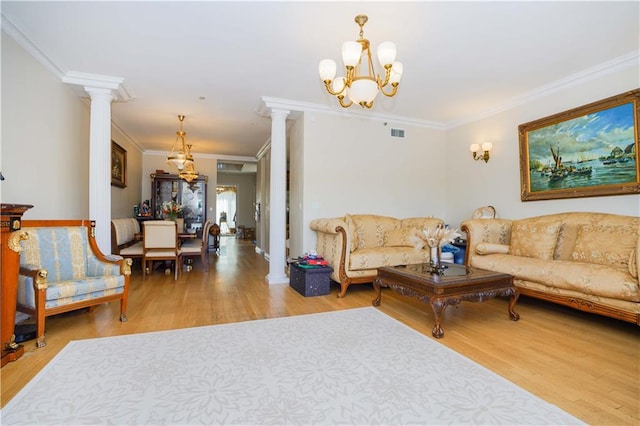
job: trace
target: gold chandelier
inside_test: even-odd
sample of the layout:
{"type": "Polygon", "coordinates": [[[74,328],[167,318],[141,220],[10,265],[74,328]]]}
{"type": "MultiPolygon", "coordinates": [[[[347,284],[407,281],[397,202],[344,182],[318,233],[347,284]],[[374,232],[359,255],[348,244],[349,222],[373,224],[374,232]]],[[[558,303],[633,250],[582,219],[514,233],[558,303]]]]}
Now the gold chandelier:
{"type": "Polygon", "coordinates": [[[342,50],[342,56],[345,67],[345,76],[335,78],[337,66],[335,61],[328,59],[322,60],[319,65],[319,73],[327,91],[332,95],[336,96],[341,106],[348,109],[354,102],[364,108],[372,108],[374,100],[379,91],[389,98],[396,94],[403,71],[403,63],[395,61],[396,53],[396,45],[392,42],[382,42],[377,49],[377,56],[380,63],[384,68],[385,72],[384,79],[375,74],[369,40],[363,38],[363,27],[368,20],[366,15],[361,14],[355,17],[355,21],[360,27],[359,37],[358,41],[348,41],[343,43],[342,50]],[[391,90],[386,93],[384,89],[387,85],[391,85],[391,90]],[[350,99],[348,103],[344,102],[345,95],[350,99]]]}
{"type": "Polygon", "coordinates": [[[180,122],[180,130],[176,132],[177,138],[167,158],[167,163],[181,171],[189,164],[193,164],[193,157],[190,152],[191,146],[186,144],[185,140],[186,132],[184,132],[182,127],[185,116],[183,115],[177,115],[180,122]],[[178,146],[178,151],[175,150],[178,146]]]}

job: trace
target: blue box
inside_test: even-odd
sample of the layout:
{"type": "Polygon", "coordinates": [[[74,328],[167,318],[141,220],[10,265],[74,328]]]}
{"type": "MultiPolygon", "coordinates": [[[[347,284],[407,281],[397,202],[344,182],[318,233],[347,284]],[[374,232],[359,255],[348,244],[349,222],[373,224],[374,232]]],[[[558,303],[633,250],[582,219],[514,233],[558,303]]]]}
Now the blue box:
{"type": "Polygon", "coordinates": [[[333,270],[329,267],[307,268],[303,268],[295,264],[290,264],[290,286],[305,297],[314,296],[326,295],[330,293],[330,275],[333,270]]]}

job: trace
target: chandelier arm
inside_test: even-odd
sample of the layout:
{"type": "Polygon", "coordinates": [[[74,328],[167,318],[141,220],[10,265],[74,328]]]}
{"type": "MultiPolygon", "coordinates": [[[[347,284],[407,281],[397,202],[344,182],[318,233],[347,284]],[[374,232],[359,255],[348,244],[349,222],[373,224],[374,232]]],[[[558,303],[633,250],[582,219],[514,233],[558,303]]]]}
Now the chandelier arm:
{"type": "Polygon", "coordinates": [[[345,88],[347,87],[345,83],[340,91],[334,92],[332,89],[332,80],[325,80],[324,82],[326,90],[327,90],[329,94],[333,95],[337,95],[336,96],[344,92],[345,88]]]}
{"type": "Polygon", "coordinates": [[[341,106],[344,108],[347,108],[349,107],[354,103],[351,101],[347,104],[344,103],[344,97],[345,96],[341,95],[337,97],[341,106]]]}
{"type": "Polygon", "coordinates": [[[363,101],[363,102],[360,103],[361,106],[367,108],[367,109],[371,109],[373,105],[373,101],[371,101],[368,103],[363,101]]]}
{"type": "Polygon", "coordinates": [[[386,93],[382,87],[380,88],[380,92],[386,96],[389,97],[393,97],[397,92],[399,83],[392,83],[391,86],[392,86],[392,90],[390,93],[386,93]]]}
{"type": "Polygon", "coordinates": [[[390,78],[392,65],[390,64],[389,64],[384,67],[385,69],[385,77],[384,82],[381,81],[379,75],[377,77],[377,81],[380,88],[381,89],[386,86],[389,82],[390,78]]]}

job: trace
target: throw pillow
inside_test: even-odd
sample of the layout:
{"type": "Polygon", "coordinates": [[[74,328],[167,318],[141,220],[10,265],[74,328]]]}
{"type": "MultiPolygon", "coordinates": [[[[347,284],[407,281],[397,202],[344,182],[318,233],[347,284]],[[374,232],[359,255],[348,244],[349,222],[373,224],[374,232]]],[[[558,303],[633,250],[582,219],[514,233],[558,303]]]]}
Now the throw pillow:
{"type": "Polygon", "coordinates": [[[350,216],[353,223],[357,237],[357,242],[356,249],[366,249],[382,247],[384,242],[384,238],[385,232],[396,229],[400,227],[400,220],[395,218],[377,215],[359,214],[350,216]]]}
{"type": "Polygon", "coordinates": [[[476,253],[480,255],[497,254],[508,254],[510,247],[509,245],[490,243],[478,243],[475,248],[476,253]]]}
{"type": "Polygon", "coordinates": [[[403,247],[405,246],[414,247],[414,244],[411,240],[412,237],[415,237],[416,233],[421,231],[417,228],[401,228],[385,232],[384,243],[383,245],[386,247],[403,247]]]}
{"type": "Polygon", "coordinates": [[[625,225],[584,225],[579,230],[572,256],[572,260],[583,262],[607,265],[628,269],[630,256],[637,243],[638,234],[629,230],[625,225]]]}
{"type": "Polygon", "coordinates": [[[561,226],[561,222],[545,222],[537,220],[525,219],[527,220],[514,221],[511,230],[511,241],[509,250],[509,254],[519,256],[549,260],[553,259],[553,256],[559,231],[561,226]]]}

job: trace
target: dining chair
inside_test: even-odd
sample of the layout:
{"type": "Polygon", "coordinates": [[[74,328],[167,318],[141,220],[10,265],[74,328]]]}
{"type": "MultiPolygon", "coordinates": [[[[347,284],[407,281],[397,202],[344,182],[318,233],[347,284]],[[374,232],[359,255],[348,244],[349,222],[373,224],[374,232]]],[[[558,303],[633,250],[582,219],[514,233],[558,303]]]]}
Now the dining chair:
{"type": "Polygon", "coordinates": [[[184,257],[196,257],[200,255],[205,272],[209,270],[208,254],[209,250],[208,241],[210,229],[214,223],[210,218],[204,225],[201,239],[184,240],[181,245],[179,250],[181,258],[184,257]]]}
{"type": "Polygon", "coordinates": [[[174,261],[175,267],[174,279],[177,280],[179,272],[180,256],[178,243],[177,226],[176,222],[163,220],[152,220],[143,222],[144,229],[143,236],[143,279],[146,279],[146,272],[149,262],[151,262],[150,272],[153,272],[153,262],[156,260],[170,260],[174,261]]]}

